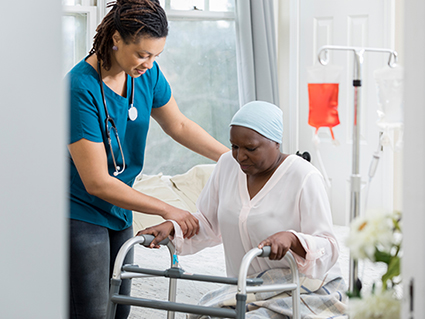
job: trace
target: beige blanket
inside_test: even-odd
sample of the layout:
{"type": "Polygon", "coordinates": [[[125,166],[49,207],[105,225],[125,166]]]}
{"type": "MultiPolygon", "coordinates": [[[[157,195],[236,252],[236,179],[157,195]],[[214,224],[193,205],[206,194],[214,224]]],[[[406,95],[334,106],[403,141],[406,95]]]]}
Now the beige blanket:
{"type": "MultiPolygon", "coordinates": [[[[169,177],[165,177],[161,174],[155,175],[139,175],[136,179],[133,188],[145,194],[159,199],[169,204],[193,213],[196,212],[196,201],[203,188],[214,168],[215,164],[196,165],[186,173],[169,177]]],[[[138,212],[133,212],[133,227],[135,233],[150,226],[161,223],[164,219],[160,216],[147,214],[138,212]]]]}

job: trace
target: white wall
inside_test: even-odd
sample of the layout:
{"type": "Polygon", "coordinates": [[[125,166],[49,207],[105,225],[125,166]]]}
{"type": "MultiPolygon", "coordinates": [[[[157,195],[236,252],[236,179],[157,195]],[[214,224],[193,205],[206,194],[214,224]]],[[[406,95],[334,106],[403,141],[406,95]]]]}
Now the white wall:
{"type": "Polygon", "coordinates": [[[276,31],[277,43],[277,47],[279,94],[280,106],[283,112],[283,118],[284,130],[282,146],[283,153],[294,153],[298,150],[298,121],[292,119],[298,119],[298,110],[293,105],[297,103],[296,97],[298,96],[296,83],[299,79],[294,79],[293,75],[295,66],[290,64],[290,61],[296,61],[297,56],[290,56],[295,51],[290,49],[293,47],[298,48],[298,41],[295,37],[291,38],[291,29],[298,29],[297,21],[292,15],[298,14],[298,1],[296,7],[292,6],[290,1],[283,1],[275,0],[274,3],[277,33],[276,31]]]}
{"type": "Polygon", "coordinates": [[[404,142],[405,140],[403,159],[404,164],[403,175],[403,250],[402,271],[404,294],[403,312],[401,318],[412,319],[424,319],[425,307],[424,299],[425,293],[425,199],[425,167],[424,163],[425,155],[425,18],[425,2],[421,0],[410,0],[405,2],[404,18],[405,90],[405,129],[404,142]],[[409,287],[411,280],[413,281],[414,301],[414,310],[410,312],[410,300],[409,287]]]}
{"type": "Polygon", "coordinates": [[[65,296],[66,290],[65,269],[66,247],[65,243],[66,233],[65,229],[66,203],[65,196],[66,142],[65,107],[62,84],[61,1],[55,0],[2,1],[0,25],[1,35],[0,66],[0,103],[1,107],[0,128],[0,265],[1,280],[0,301],[0,318],[10,319],[29,318],[34,319],[65,318],[65,296]]]}

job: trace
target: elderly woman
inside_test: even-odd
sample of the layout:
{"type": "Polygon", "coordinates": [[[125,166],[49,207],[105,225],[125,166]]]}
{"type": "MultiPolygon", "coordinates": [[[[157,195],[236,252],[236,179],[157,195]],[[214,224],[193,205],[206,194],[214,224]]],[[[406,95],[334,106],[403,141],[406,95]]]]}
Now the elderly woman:
{"type": "MultiPolygon", "coordinates": [[[[333,233],[330,207],[322,176],[316,168],[299,156],[280,153],[283,128],[281,110],[274,105],[266,102],[255,101],[247,104],[236,113],[231,121],[230,136],[232,151],[222,155],[198,200],[196,217],[199,221],[200,227],[199,234],[189,239],[183,239],[183,234],[178,224],[171,220],[144,230],[138,234],[151,234],[156,237],[150,247],[158,247],[156,243],[171,234],[179,255],[192,254],[204,248],[223,243],[226,263],[227,276],[237,277],[243,255],[254,247],[272,246],[269,259],[258,258],[252,262],[249,275],[262,275],[266,272],[273,270],[273,276],[283,279],[288,266],[283,258],[288,249],[293,253],[298,266],[304,291],[301,310],[303,318],[344,318],[345,307],[342,299],[345,289],[337,261],[339,253],[338,245],[333,233]]],[[[285,296],[274,295],[263,298],[271,298],[274,302],[260,303],[257,296],[255,303],[248,304],[247,318],[289,318],[291,302],[283,303],[285,296]]]]}

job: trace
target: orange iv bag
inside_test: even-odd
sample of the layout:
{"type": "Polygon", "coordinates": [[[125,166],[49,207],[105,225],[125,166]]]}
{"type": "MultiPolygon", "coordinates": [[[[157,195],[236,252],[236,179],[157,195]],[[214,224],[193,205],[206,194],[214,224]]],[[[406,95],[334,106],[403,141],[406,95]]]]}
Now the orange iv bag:
{"type": "Polygon", "coordinates": [[[309,111],[308,124],[316,128],[315,134],[317,134],[319,127],[329,127],[333,141],[335,138],[332,128],[340,123],[338,113],[338,103],[339,83],[308,83],[309,105],[309,111]]]}
{"type": "Polygon", "coordinates": [[[315,134],[316,138],[320,127],[329,127],[333,141],[336,142],[332,128],[340,123],[338,113],[338,99],[340,78],[343,68],[339,66],[333,65],[324,66],[317,65],[307,68],[308,98],[309,96],[309,109],[308,124],[316,129],[315,134]]]}

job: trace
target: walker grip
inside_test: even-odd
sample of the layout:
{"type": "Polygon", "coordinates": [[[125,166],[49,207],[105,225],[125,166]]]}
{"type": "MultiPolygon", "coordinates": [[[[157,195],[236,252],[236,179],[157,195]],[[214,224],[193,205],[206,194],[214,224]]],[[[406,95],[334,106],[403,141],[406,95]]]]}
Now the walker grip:
{"type": "MultiPolygon", "coordinates": [[[[139,235],[145,239],[143,243],[139,243],[142,245],[146,247],[149,247],[152,242],[155,238],[153,235],[143,234],[145,235],[139,235]]],[[[167,245],[169,242],[169,238],[167,237],[158,244],[161,245],[167,245]]]]}
{"type": "Polygon", "coordinates": [[[262,249],[262,253],[259,255],[257,256],[260,257],[269,257],[269,256],[271,252],[271,246],[264,246],[262,249]]]}

